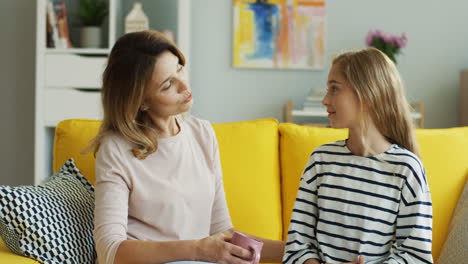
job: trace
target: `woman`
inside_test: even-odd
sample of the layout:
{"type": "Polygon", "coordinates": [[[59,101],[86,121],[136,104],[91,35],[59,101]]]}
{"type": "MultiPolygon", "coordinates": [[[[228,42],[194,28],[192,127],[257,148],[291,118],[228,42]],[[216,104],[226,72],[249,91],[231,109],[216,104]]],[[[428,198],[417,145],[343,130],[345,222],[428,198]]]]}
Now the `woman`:
{"type": "MultiPolygon", "coordinates": [[[[104,110],[104,118],[100,131],[93,144],[96,154],[96,177],[95,238],[99,262],[103,264],[120,263],[160,263],[184,260],[226,263],[247,264],[252,257],[252,252],[229,243],[233,229],[225,199],[217,141],[213,130],[208,122],[189,116],[182,119],[181,115],[191,109],[193,101],[184,66],[185,60],[181,52],[161,34],[155,31],[144,31],[125,35],[116,42],[112,50],[103,77],[102,99],[104,110]]],[[[259,238],[265,243],[261,261],[280,262],[284,245],[282,241],[275,241],[259,238]]]]}

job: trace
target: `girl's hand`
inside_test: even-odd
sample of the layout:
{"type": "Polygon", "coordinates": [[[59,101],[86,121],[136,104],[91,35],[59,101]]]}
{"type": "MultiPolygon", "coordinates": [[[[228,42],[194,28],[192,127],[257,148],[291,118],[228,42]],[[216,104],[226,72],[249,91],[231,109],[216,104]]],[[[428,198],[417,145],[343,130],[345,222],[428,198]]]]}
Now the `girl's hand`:
{"type": "Polygon", "coordinates": [[[320,262],[316,259],[310,259],[306,260],[304,264],[320,264],[320,262]]]}
{"type": "Polygon", "coordinates": [[[354,262],[353,260],[352,264],[365,264],[364,259],[364,257],[362,256],[358,256],[358,257],[354,262]]]}
{"type": "Polygon", "coordinates": [[[197,246],[197,260],[199,260],[216,263],[223,264],[250,264],[249,260],[253,258],[252,253],[248,250],[235,245],[229,243],[232,237],[232,231],[228,229],[228,231],[216,234],[202,239],[198,241],[197,246]]]}
{"type": "MultiPolygon", "coordinates": [[[[358,257],[355,261],[346,263],[341,263],[344,264],[365,264],[364,259],[364,257],[360,256],[358,256],[358,257]]],[[[327,264],[329,264],[328,262],[327,264]]]]}

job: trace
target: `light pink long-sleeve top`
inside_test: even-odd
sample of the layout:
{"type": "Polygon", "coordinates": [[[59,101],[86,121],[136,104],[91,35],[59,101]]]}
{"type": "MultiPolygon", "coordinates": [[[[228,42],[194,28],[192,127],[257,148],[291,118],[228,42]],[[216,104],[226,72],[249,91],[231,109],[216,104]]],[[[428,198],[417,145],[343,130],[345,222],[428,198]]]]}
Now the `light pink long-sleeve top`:
{"type": "Polygon", "coordinates": [[[94,234],[99,264],[113,264],[117,249],[122,241],[127,240],[168,241],[198,239],[229,229],[232,225],[227,207],[224,193],[217,140],[210,124],[206,121],[189,116],[184,119],[178,119],[181,131],[174,137],[159,139],[157,151],[143,160],[138,160],[131,152],[133,145],[123,137],[115,134],[108,135],[102,141],[96,160],[96,178],[95,225],[94,234]]]}

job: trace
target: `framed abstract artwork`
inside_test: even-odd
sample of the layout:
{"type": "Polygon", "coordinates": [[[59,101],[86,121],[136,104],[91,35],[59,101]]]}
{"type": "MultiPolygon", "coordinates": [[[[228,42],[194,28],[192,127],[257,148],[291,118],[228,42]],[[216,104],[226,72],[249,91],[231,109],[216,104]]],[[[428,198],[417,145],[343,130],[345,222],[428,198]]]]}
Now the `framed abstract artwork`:
{"type": "Polygon", "coordinates": [[[233,66],[241,68],[299,69],[323,69],[324,65],[325,33],[325,0],[233,0],[233,66]]]}

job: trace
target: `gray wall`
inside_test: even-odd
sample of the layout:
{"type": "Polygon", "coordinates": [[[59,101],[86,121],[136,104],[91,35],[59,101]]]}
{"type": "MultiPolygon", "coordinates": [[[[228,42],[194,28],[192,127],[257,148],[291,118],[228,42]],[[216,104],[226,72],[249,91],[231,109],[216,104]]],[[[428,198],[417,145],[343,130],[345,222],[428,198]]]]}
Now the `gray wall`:
{"type": "Polygon", "coordinates": [[[1,127],[0,132],[0,185],[33,184],[33,158],[34,104],[35,34],[35,1],[30,0],[26,1],[2,0],[0,4],[0,31],[2,35],[0,45],[0,89],[1,93],[0,100],[1,127]]]}
{"type": "MultiPolygon", "coordinates": [[[[364,40],[369,29],[380,29],[386,32],[399,34],[407,31],[409,39],[408,46],[403,49],[404,54],[398,57],[398,67],[406,84],[407,94],[410,101],[424,102],[426,107],[426,128],[452,127],[458,125],[457,116],[459,77],[460,69],[468,67],[468,19],[466,19],[468,8],[468,1],[461,0],[443,1],[416,1],[396,0],[388,2],[369,0],[355,1],[327,1],[327,25],[326,56],[328,63],[333,55],[344,50],[364,48],[364,40]]],[[[191,21],[191,82],[195,97],[195,103],[192,113],[215,122],[225,122],[270,117],[282,120],[282,106],[286,99],[294,100],[296,107],[300,107],[310,88],[317,87],[325,87],[329,64],[324,71],[270,70],[257,70],[232,68],[232,1],[224,0],[197,0],[192,4],[191,21]]]]}

